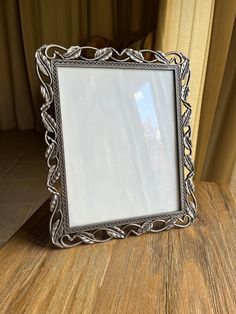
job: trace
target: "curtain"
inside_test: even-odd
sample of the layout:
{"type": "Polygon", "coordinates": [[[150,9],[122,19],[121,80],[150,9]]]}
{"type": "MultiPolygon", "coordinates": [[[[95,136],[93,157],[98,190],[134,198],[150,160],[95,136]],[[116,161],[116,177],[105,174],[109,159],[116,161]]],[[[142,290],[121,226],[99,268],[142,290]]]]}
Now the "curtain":
{"type": "Polygon", "coordinates": [[[22,129],[39,128],[41,122],[39,109],[42,99],[39,93],[39,82],[36,75],[34,53],[41,45],[55,43],[67,47],[74,45],[83,45],[89,37],[95,35],[104,37],[110,39],[119,39],[127,33],[135,31],[141,31],[147,34],[155,28],[158,1],[154,0],[145,1],[141,0],[53,0],[1,0],[0,5],[0,62],[1,70],[0,99],[0,130],[15,128],[22,129]]]}
{"type": "Polygon", "coordinates": [[[206,71],[211,33],[212,21],[214,9],[214,0],[161,0],[159,8],[157,21],[158,21],[156,34],[155,47],[157,50],[168,51],[180,51],[189,57],[191,69],[190,91],[191,91],[189,99],[192,107],[192,129],[193,155],[195,155],[198,132],[200,114],[203,90],[206,71]]]}
{"type": "Polygon", "coordinates": [[[235,16],[236,10],[236,0],[230,0],[226,1],[216,0],[161,0],[159,5],[155,45],[155,49],[164,51],[173,50],[181,51],[189,57],[191,66],[190,101],[193,110],[192,121],[192,133],[193,155],[195,159],[196,179],[230,184],[236,193],[236,94],[235,90],[236,84],[236,64],[235,60],[236,44],[235,16]]]}
{"type": "Polygon", "coordinates": [[[236,168],[235,164],[236,156],[236,94],[235,90],[236,84],[236,64],[235,60],[236,46],[236,28],[235,24],[236,4],[235,0],[221,1],[216,1],[212,31],[210,50],[208,61],[207,72],[202,102],[202,106],[201,115],[198,138],[196,158],[196,178],[208,181],[220,182],[230,184],[236,193],[236,168]]]}
{"type": "Polygon", "coordinates": [[[21,34],[20,13],[18,7],[18,3],[15,1],[9,0],[11,1],[0,1],[0,59],[1,78],[0,91],[0,129],[7,129],[16,127],[23,128],[33,128],[35,123],[34,120],[34,109],[32,101],[32,96],[26,63],[24,47],[21,34]]]}

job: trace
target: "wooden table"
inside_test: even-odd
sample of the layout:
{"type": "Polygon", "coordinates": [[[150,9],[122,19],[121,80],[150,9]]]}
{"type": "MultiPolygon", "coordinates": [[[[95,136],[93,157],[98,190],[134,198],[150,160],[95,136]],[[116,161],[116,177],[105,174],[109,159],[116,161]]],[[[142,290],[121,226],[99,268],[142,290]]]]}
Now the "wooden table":
{"type": "Polygon", "coordinates": [[[14,314],[23,313],[51,313],[97,313],[136,313],[149,314],[156,313],[179,314],[202,313],[206,314],[215,313],[223,314],[228,313],[236,313],[236,209],[234,197],[226,186],[207,183],[197,183],[198,218],[195,224],[185,229],[177,229],[157,234],[147,234],[140,237],[130,237],[124,240],[114,240],[104,244],[81,246],[66,250],[56,249],[51,246],[48,234],[48,220],[49,216],[46,204],[36,213],[0,251],[0,313],[14,314]]]}

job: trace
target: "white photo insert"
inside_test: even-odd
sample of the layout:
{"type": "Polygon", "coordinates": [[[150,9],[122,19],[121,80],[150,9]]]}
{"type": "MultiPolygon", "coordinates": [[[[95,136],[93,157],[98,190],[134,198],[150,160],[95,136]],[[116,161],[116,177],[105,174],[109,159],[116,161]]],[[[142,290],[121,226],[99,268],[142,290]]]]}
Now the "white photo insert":
{"type": "Polygon", "coordinates": [[[142,69],[130,68],[126,69],[114,68],[70,66],[60,65],[57,69],[61,118],[61,124],[64,153],[67,201],[70,227],[77,227],[139,217],[144,217],[180,211],[180,190],[178,156],[175,79],[175,72],[171,69],[142,69]]]}

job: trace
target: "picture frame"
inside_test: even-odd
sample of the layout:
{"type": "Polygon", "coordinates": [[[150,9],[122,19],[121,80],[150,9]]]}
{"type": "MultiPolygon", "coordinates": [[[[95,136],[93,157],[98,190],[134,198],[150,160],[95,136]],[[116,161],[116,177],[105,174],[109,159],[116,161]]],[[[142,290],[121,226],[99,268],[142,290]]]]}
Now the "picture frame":
{"type": "Polygon", "coordinates": [[[36,51],[36,69],[41,85],[41,93],[45,101],[41,108],[42,120],[46,130],[45,137],[47,148],[45,155],[49,169],[47,181],[47,186],[52,195],[50,206],[51,216],[49,224],[50,233],[53,244],[61,248],[67,248],[82,244],[102,243],[114,239],[123,239],[130,235],[138,236],[150,232],[155,233],[177,227],[187,227],[196,219],[196,201],[193,182],[194,168],[192,160],[191,133],[190,119],[191,115],[191,107],[188,101],[190,73],[189,66],[189,59],[179,52],[169,52],[165,53],[158,51],[125,49],[120,53],[110,47],[99,49],[92,47],[73,46],[67,49],[58,45],[44,45],[36,51]],[[147,140],[148,133],[146,125],[152,116],[155,126],[151,134],[152,140],[147,140]],[[159,92],[155,87],[155,83],[165,91],[165,95],[156,102],[159,92]],[[152,107],[148,101],[144,103],[137,100],[140,96],[152,97],[152,107]],[[164,121],[161,133],[157,125],[164,121]],[[124,127],[124,121],[128,121],[132,126],[124,127]],[[131,97],[134,101],[134,108],[130,104],[131,97]],[[108,170],[108,161],[108,157],[112,170],[108,170]],[[132,127],[132,137],[127,134],[132,127]],[[168,151],[168,163],[166,159],[165,151],[168,151]],[[96,164],[91,155],[96,155],[96,164]],[[157,185],[160,192],[155,193],[157,185]],[[152,93],[148,87],[152,85],[152,93]],[[138,167],[132,168],[136,162],[138,167]],[[156,202],[160,206],[155,209],[156,202]],[[139,112],[139,118],[134,117],[139,112]],[[145,133],[139,136],[141,130],[145,133]],[[147,120],[142,121],[143,115],[147,120]],[[160,113],[162,119],[157,118],[160,113]],[[121,82],[123,87],[118,88],[121,82]],[[158,152],[158,147],[163,147],[158,152]],[[166,84],[162,83],[166,79],[166,84]]]}

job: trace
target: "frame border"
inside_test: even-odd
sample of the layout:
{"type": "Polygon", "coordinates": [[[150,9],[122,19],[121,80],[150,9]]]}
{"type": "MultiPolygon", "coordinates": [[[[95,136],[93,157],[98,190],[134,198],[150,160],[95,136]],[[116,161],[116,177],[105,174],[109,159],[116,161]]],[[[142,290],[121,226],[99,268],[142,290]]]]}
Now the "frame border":
{"type": "Polygon", "coordinates": [[[131,234],[140,235],[149,232],[158,232],[176,227],[187,227],[196,219],[196,200],[194,194],[194,186],[192,180],[194,173],[194,167],[192,162],[191,129],[190,125],[191,107],[187,100],[189,89],[188,85],[190,77],[189,59],[179,52],[172,52],[164,53],[159,51],[145,50],[136,51],[128,48],[119,53],[111,47],[100,49],[88,47],[73,46],[67,49],[57,45],[44,45],[36,51],[36,69],[41,85],[41,93],[45,101],[41,108],[41,115],[45,130],[45,140],[48,146],[45,153],[49,169],[47,181],[47,186],[52,195],[50,206],[51,216],[49,224],[50,233],[53,244],[62,248],[68,248],[83,243],[90,244],[94,243],[105,242],[114,238],[121,239],[131,234]],[[97,223],[86,226],[69,228],[64,158],[63,149],[63,137],[61,123],[60,104],[57,71],[57,66],[70,66],[74,64],[78,66],[93,67],[125,68],[166,69],[174,69],[176,104],[176,117],[179,173],[179,185],[181,210],[176,212],[118,220],[107,223],[97,223]],[[84,52],[90,52],[90,57],[84,56],[84,52]],[[55,110],[55,119],[52,115],[55,110]]]}

